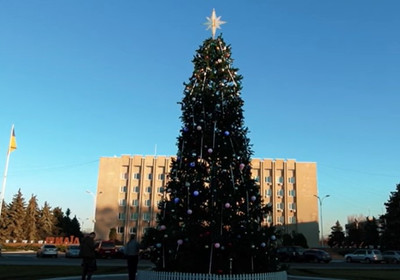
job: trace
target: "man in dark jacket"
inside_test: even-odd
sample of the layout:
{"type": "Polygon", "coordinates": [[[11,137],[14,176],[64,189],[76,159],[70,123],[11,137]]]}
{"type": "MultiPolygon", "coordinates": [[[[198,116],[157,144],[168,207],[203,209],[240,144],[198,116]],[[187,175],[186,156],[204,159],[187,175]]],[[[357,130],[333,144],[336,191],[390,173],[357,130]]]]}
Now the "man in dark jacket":
{"type": "Polygon", "coordinates": [[[93,272],[98,269],[97,268],[95,250],[95,244],[94,239],[96,235],[93,231],[92,233],[91,233],[87,236],[83,238],[81,243],[80,246],[80,255],[82,258],[82,264],[81,264],[83,269],[82,274],[82,280],[90,280],[92,277],[93,272]]]}
{"type": "Polygon", "coordinates": [[[137,271],[138,260],[139,256],[139,244],[136,240],[136,235],[132,233],[130,240],[125,246],[124,251],[127,261],[128,270],[129,280],[135,280],[137,271]]]}

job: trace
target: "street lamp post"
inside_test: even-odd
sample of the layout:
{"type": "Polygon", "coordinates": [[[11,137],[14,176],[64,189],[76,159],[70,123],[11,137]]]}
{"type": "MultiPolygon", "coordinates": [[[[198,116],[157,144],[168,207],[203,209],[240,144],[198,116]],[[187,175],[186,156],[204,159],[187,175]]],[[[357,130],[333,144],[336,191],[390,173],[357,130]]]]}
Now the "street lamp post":
{"type": "Polygon", "coordinates": [[[93,225],[93,232],[94,230],[95,222],[96,222],[95,218],[96,210],[96,196],[92,191],[86,190],[86,193],[90,194],[93,198],[93,220],[92,218],[93,225]]]}
{"type": "Polygon", "coordinates": [[[321,237],[321,245],[323,248],[324,244],[324,240],[323,227],[323,217],[322,208],[323,200],[326,198],[330,197],[330,195],[326,195],[323,197],[322,198],[317,195],[313,195],[318,199],[319,203],[320,209],[320,220],[321,224],[320,229],[321,235],[320,239],[321,237]]]}

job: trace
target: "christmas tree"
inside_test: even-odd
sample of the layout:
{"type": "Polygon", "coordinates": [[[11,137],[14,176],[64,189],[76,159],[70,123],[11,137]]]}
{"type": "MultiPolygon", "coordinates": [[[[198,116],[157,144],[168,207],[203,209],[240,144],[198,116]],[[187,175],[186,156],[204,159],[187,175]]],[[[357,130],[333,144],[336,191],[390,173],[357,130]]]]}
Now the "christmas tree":
{"type": "Polygon", "coordinates": [[[180,103],[182,111],[182,125],[177,143],[178,148],[177,157],[173,160],[165,193],[159,207],[158,224],[157,228],[149,230],[144,238],[145,245],[153,247],[152,258],[158,270],[230,274],[228,273],[247,273],[273,271],[277,271],[277,263],[274,254],[275,233],[273,227],[262,226],[263,217],[272,209],[262,205],[259,186],[251,176],[251,146],[247,135],[248,129],[244,126],[243,103],[240,93],[242,76],[237,73],[239,69],[232,67],[231,46],[226,45],[221,35],[214,39],[215,30],[222,23],[214,12],[209,24],[213,31],[213,36],[203,42],[193,59],[194,71],[188,82],[184,84],[184,97],[180,103]]]}

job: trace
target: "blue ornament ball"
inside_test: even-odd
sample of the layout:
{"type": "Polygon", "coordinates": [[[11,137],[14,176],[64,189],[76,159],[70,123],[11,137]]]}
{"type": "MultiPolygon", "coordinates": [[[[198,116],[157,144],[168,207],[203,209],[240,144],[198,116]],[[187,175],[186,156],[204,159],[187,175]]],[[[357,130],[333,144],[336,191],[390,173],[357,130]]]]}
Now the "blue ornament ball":
{"type": "Polygon", "coordinates": [[[225,136],[229,136],[230,135],[229,131],[225,131],[224,134],[225,136]]]}
{"type": "Polygon", "coordinates": [[[161,246],[161,243],[157,243],[156,246],[157,248],[161,248],[162,244],[161,246]]]}
{"type": "Polygon", "coordinates": [[[175,198],[174,201],[175,203],[179,203],[180,199],[179,198],[175,198]]]}
{"type": "Polygon", "coordinates": [[[199,192],[198,191],[194,191],[193,194],[194,196],[198,196],[199,194],[199,192]]]}
{"type": "Polygon", "coordinates": [[[190,167],[195,167],[195,162],[191,162],[190,165],[190,167]]]}

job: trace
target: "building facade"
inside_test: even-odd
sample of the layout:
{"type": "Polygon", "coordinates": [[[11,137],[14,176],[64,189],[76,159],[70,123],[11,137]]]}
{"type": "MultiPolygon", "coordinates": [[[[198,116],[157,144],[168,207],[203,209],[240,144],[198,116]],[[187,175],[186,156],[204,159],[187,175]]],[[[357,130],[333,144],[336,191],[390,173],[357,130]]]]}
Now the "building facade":
{"type": "MultiPolygon", "coordinates": [[[[171,157],[163,156],[137,156],[124,155],[120,157],[100,157],[95,215],[95,230],[98,238],[108,239],[111,229],[116,228],[118,239],[126,243],[131,233],[136,233],[139,241],[147,228],[156,226],[156,216],[158,212],[158,204],[162,199],[171,163],[171,157]]],[[[298,162],[292,160],[252,159],[252,176],[259,184],[264,204],[270,203],[273,207],[273,213],[265,217],[264,222],[269,225],[273,224],[285,232],[289,233],[293,231],[304,234],[307,239],[309,246],[317,246],[319,233],[318,214],[316,163],[298,162]]]]}

